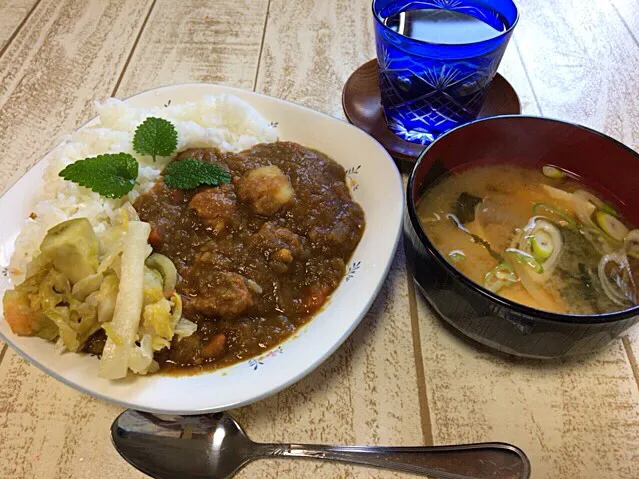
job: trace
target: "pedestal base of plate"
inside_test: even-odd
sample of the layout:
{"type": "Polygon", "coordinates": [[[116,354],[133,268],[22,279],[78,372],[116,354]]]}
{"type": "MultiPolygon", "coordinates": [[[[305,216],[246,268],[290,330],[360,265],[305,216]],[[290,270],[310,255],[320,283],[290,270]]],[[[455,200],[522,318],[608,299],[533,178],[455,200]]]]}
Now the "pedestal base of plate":
{"type": "MultiPolygon", "coordinates": [[[[349,122],[371,135],[384,146],[389,153],[394,157],[402,171],[409,172],[412,168],[418,156],[424,149],[423,145],[408,142],[394,134],[387,126],[382,109],[379,85],[377,60],[370,60],[353,72],[345,84],[343,89],[342,102],[344,111],[349,122]]],[[[507,114],[517,114],[521,113],[520,101],[514,89],[502,75],[496,74],[492,82],[485,102],[478,118],[507,114]]]]}

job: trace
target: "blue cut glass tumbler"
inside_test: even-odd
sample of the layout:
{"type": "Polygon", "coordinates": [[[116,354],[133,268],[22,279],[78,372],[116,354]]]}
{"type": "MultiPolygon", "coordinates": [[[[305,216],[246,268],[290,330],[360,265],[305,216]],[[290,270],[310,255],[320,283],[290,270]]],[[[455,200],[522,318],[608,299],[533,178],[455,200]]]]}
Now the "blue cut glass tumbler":
{"type": "Polygon", "coordinates": [[[375,21],[376,43],[382,104],[388,127],[398,136],[408,141],[426,145],[448,130],[477,118],[490,85],[518,19],[518,11],[512,0],[373,0],[372,7],[375,21]]]}

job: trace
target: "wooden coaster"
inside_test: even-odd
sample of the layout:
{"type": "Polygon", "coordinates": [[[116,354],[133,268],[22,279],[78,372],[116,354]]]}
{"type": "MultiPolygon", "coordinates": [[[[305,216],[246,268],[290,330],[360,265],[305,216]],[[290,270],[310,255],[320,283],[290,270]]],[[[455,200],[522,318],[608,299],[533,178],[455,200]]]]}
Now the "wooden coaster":
{"type": "MultiPolygon", "coordinates": [[[[380,142],[394,158],[398,160],[403,170],[411,169],[417,158],[424,149],[424,145],[407,142],[393,133],[387,127],[382,108],[379,88],[377,60],[373,59],[360,66],[357,70],[353,72],[345,84],[343,89],[342,102],[344,111],[349,122],[366,132],[380,142]]],[[[517,114],[521,112],[520,102],[515,91],[505,78],[497,73],[492,82],[485,102],[478,118],[507,114],[517,114]]]]}

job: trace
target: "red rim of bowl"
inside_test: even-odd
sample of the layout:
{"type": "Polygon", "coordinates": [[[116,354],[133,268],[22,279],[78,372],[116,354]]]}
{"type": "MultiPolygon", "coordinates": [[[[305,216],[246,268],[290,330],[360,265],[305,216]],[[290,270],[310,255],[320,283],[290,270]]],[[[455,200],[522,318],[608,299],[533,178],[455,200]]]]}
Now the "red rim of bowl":
{"type": "Polygon", "coordinates": [[[566,121],[530,115],[499,115],[474,121],[457,127],[442,135],[424,149],[418,158],[408,180],[406,193],[407,209],[412,226],[423,245],[435,258],[438,262],[464,284],[487,298],[500,305],[527,315],[551,321],[566,323],[572,323],[591,324],[612,322],[629,318],[639,313],[639,304],[619,311],[588,315],[582,315],[558,313],[531,307],[505,298],[490,291],[466,276],[449,263],[432,243],[424,231],[416,211],[412,193],[415,185],[415,175],[425,157],[433,145],[442,139],[453,134],[459,130],[479,122],[485,122],[498,119],[519,118],[526,118],[558,123],[581,129],[597,135],[620,146],[631,154],[639,161],[639,153],[615,139],[600,132],[584,126],[566,121]]]}

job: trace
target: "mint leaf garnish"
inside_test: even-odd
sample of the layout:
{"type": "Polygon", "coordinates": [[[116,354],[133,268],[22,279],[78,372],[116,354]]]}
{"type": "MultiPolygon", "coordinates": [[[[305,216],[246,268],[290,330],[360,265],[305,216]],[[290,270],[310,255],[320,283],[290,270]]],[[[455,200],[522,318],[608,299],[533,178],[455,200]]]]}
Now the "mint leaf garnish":
{"type": "Polygon", "coordinates": [[[178,161],[174,161],[167,166],[164,175],[164,181],[167,186],[171,188],[182,189],[186,190],[195,188],[201,185],[219,186],[224,183],[228,183],[232,180],[230,174],[217,165],[192,158],[189,158],[178,161]]]}
{"type": "Polygon", "coordinates": [[[63,178],[88,188],[104,197],[117,198],[124,196],[133,189],[138,173],[138,163],[134,157],[126,153],[118,153],[116,154],[105,154],[77,161],[65,167],[58,175],[63,178]]]}
{"type": "Polygon", "coordinates": [[[154,162],[157,156],[169,156],[176,150],[177,146],[178,134],[173,124],[167,120],[154,117],[148,117],[145,121],[136,128],[133,141],[133,149],[138,153],[144,155],[152,155],[154,162]]]}

